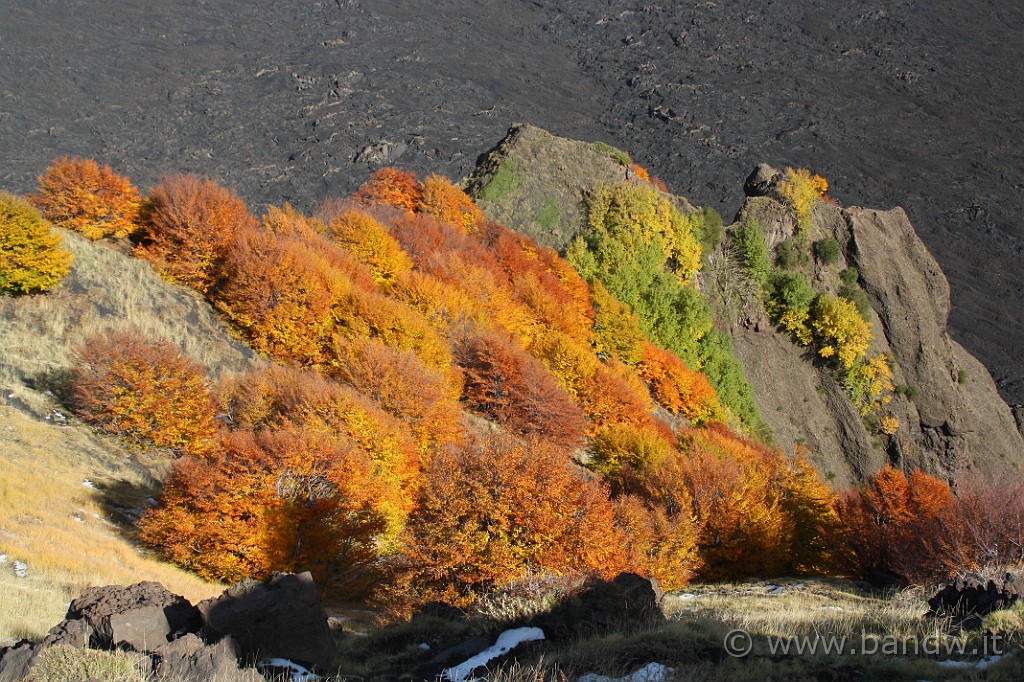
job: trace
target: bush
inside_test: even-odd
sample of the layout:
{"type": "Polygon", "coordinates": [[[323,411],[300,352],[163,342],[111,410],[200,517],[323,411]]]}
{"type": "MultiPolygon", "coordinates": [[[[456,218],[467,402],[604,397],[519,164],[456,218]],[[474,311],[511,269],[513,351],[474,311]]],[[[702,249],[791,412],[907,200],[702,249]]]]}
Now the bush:
{"type": "Polygon", "coordinates": [[[857,286],[859,281],[859,272],[856,268],[851,266],[840,272],[840,280],[843,285],[848,287],[857,286]]]}
{"type": "Polygon", "coordinates": [[[71,253],[60,246],[62,239],[31,204],[10,194],[0,193],[0,295],[34,293],[52,288],[69,272],[73,258],[71,253]]]}
{"type": "Polygon", "coordinates": [[[808,170],[787,168],[785,178],[778,184],[778,191],[781,196],[791,207],[796,218],[798,234],[806,235],[810,229],[811,211],[814,203],[824,195],[828,188],[827,180],[817,175],[812,175],[808,170]]]}
{"type": "Polygon", "coordinates": [[[840,297],[847,299],[855,305],[860,315],[865,321],[870,322],[871,318],[872,309],[869,298],[864,290],[855,284],[851,286],[843,285],[838,292],[840,297]]]}
{"type": "Polygon", "coordinates": [[[826,237],[813,243],[813,250],[816,258],[821,262],[825,264],[832,265],[839,261],[838,260],[841,252],[841,248],[837,240],[832,237],[826,237]]]}
{"type": "Polygon", "coordinates": [[[39,193],[29,197],[47,219],[64,228],[76,231],[93,240],[109,236],[126,237],[137,229],[140,206],[139,191],[127,178],[116,173],[108,166],[99,166],[94,160],[63,157],[54,161],[44,174],[38,178],[39,193]]]}
{"type": "Polygon", "coordinates": [[[187,358],[168,342],[147,340],[136,332],[108,332],[86,339],[77,349],[69,389],[71,408],[84,420],[140,448],[161,450],[175,456],[187,453],[204,454],[212,449],[216,441],[215,408],[203,368],[187,358]]]}
{"type": "Polygon", "coordinates": [[[763,286],[767,283],[771,270],[771,261],[762,227],[755,218],[747,218],[742,225],[735,230],[733,237],[736,246],[743,266],[753,279],[763,286]]]}
{"type": "Polygon", "coordinates": [[[778,267],[784,270],[794,270],[798,268],[809,264],[810,260],[804,245],[798,240],[794,238],[790,238],[781,242],[776,246],[775,255],[775,260],[778,267]]]}
{"type": "Polygon", "coordinates": [[[164,179],[153,190],[143,210],[143,227],[139,255],[154,263],[167,277],[205,293],[214,285],[221,259],[236,235],[247,228],[256,228],[256,223],[239,197],[211,180],[203,180],[194,175],[175,175],[164,179]]]}

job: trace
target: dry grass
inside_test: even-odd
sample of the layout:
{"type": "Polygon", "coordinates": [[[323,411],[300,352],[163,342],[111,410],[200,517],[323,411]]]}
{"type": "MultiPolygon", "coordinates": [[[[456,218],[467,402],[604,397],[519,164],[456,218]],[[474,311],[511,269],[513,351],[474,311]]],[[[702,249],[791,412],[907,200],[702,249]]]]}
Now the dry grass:
{"type": "Polygon", "coordinates": [[[0,640],[39,637],[62,619],[69,602],[88,586],[154,580],[194,601],[218,594],[223,587],[205,583],[194,576],[157,561],[131,543],[129,530],[115,522],[118,506],[127,514],[153,489],[153,478],[114,441],[96,435],[82,426],[57,426],[0,402],[0,552],[8,556],[0,568],[0,640]],[[22,561],[29,567],[25,578],[14,576],[13,561],[22,561]],[[96,488],[86,487],[84,480],[91,480],[96,488]]]}
{"type": "Polygon", "coordinates": [[[239,370],[252,360],[253,354],[245,345],[233,339],[208,305],[191,291],[164,283],[148,263],[87,240],[76,234],[64,232],[65,244],[75,255],[72,271],[56,290],[44,295],[0,298],[0,387],[17,388],[25,379],[34,380],[71,365],[70,351],[74,344],[93,334],[110,329],[136,328],[148,337],[168,340],[205,367],[214,378],[225,370],[239,370]]]}

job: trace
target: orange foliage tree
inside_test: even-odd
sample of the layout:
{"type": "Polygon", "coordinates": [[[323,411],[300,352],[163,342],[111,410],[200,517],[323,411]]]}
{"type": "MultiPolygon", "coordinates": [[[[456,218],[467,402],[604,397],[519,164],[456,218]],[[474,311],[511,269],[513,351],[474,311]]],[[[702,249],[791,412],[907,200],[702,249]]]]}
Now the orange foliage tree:
{"type": "Polygon", "coordinates": [[[108,166],[99,166],[94,160],[63,157],[54,161],[44,174],[38,178],[39,192],[28,197],[41,211],[46,218],[61,227],[79,232],[91,240],[109,236],[126,237],[137,229],[140,206],[140,192],[127,178],[116,173],[108,166]]]}
{"type": "Polygon", "coordinates": [[[316,365],[325,364],[330,354],[333,326],[332,310],[341,297],[353,288],[347,277],[332,267],[319,255],[298,239],[281,237],[260,230],[248,230],[236,237],[221,266],[222,282],[208,294],[215,306],[244,331],[254,349],[275,358],[316,365]]]}
{"type": "Polygon", "coordinates": [[[644,343],[642,347],[642,357],[637,366],[638,372],[647,384],[656,402],[670,412],[681,415],[696,425],[700,425],[710,420],[723,421],[725,414],[719,402],[717,394],[705,375],[692,370],[673,353],[656,347],[649,343],[644,343]]]}
{"type": "Polygon", "coordinates": [[[80,417],[140,448],[161,451],[177,457],[185,453],[204,454],[216,444],[215,406],[204,370],[167,341],[146,339],[136,332],[107,332],[87,339],[75,349],[75,361],[69,386],[71,407],[80,417]]]}
{"type": "Polygon", "coordinates": [[[385,227],[369,214],[344,205],[339,202],[328,202],[319,212],[327,222],[326,235],[341,244],[369,269],[375,281],[381,284],[391,284],[404,272],[412,268],[412,261],[395,238],[390,235],[385,227]]]}
{"type": "Polygon", "coordinates": [[[836,508],[841,524],[833,539],[837,568],[842,571],[864,577],[880,573],[906,581],[917,582],[946,577],[967,564],[968,558],[963,555],[963,547],[952,541],[949,531],[955,523],[956,503],[950,487],[943,481],[915,469],[909,477],[891,466],[887,466],[868,478],[862,489],[848,491],[837,500],[836,508]]]}
{"type": "Polygon", "coordinates": [[[392,538],[399,532],[411,507],[414,494],[419,482],[419,451],[407,426],[375,405],[370,399],[349,387],[311,370],[274,366],[263,370],[253,371],[222,387],[221,403],[227,419],[236,429],[253,431],[299,429],[308,436],[365,451],[373,463],[372,473],[378,491],[374,504],[387,523],[387,537],[392,538]]]}
{"type": "Polygon", "coordinates": [[[222,256],[238,233],[257,224],[239,197],[210,180],[203,180],[193,175],[172,175],[161,181],[152,191],[143,208],[141,239],[137,252],[142,257],[153,262],[167,277],[205,293],[214,285],[222,256]]]}
{"type": "Polygon", "coordinates": [[[368,204],[381,204],[393,206],[404,210],[409,213],[413,213],[419,210],[422,204],[423,193],[414,173],[389,167],[385,167],[374,172],[369,180],[360,187],[355,194],[355,199],[361,203],[368,204]]]}
{"type": "Polygon", "coordinates": [[[485,416],[517,434],[524,436],[533,435],[570,448],[582,443],[586,428],[586,422],[582,411],[537,360],[517,347],[507,338],[495,332],[474,333],[470,331],[457,343],[455,359],[464,372],[462,400],[470,409],[485,416]]]}
{"type": "Polygon", "coordinates": [[[326,439],[297,429],[270,431],[237,431],[225,437],[223,447],[205,458],[189,457],[177,461],[165,484],[159,507],[149,510],[138,523],[142,540],[160,551],[164,557],[209,579],[232,582],[247,577],[261,577],[272,571],[312,571],[320,584],[348,596],[361,596],[372,581],[372,567],[379,554],[378,539],[388,526],[375,498],[381,493],[381,483],[373,474],[374,464],[368,452],[335,439],[326,439]]]}
{"type": "Polygon", "coordinates": [[[614,508],[601,484],[579,472],[564,449],[538,441],[522,441],[505,436],[489,435],[438,452],[427,466],[417,508],[400,540],[391,568],[390,608],[407,614],[414,605],[437,600],[458,606],[470,605],[477,597],[525,575],[528,570],[561,574],[598,574],[610,577],[623,568],[623,536],[614,523],[614,508]]]}
{"type": "Polygon", "coordinates": [[[451,225],[465,232],[473,232],[482,226],[486,219],[483,213],[467,195],[443,176],[431,175],[424,180],[421,187],[422,191],[419,211],[429,214],[438,220],[451,225]]]}
{"type": "Polygon", "coordinates": [[[413,353],[390,347],[374,339],[354,341],[347,345],[339,344],[336,348],[338,363],[331,375],[372,399],[383,409],[408,425],[423,453],[438,445],[458,440],[462,434],[462,421],[458,403],[459,387],[456,375],[429,366],[413,353]]]}

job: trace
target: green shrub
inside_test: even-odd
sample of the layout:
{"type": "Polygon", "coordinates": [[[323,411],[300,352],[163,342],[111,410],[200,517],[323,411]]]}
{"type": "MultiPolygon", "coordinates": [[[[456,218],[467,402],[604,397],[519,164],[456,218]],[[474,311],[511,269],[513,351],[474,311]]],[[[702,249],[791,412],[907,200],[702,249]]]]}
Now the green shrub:
{"type": "Polygon", "coordinates": [[[835,264],[838,260],[841,252],[841,248],[837,240],[830,236],[814,242],[813,247],[814,253],[819,262],[830,265],[835,264]]]}
{"type": "Polygon", "coordinates": [[[850,286],[856,286],[859,281],[859,272],[856,268],[851,266],[840,272],[840,280],[843,285],[850,286]]]}
{"type": "Polygon", "coordinates": [[[714,251],[722,241],[725,233],[723,220],[718,212],[714,208],[706,207],[687,216],[690,223],[692,232],[702,247],[702,254],[706,262],[708,255],[714,251]]]}
{"type": "Polygon", "coordinates": [[[33,293],[47,290],[58,284],[69,271],[73,258],[70,252],[61,247],[62,239],[42,217],[36,208],[24,200],[5,193],[0,193],[0,295],[33,293]]]}
{"type": "Polygon", "coordinates": [[[763,286],[767,283],[771,272],[771,261],[763,230],[758,221],[753,218],[748,218],[734,233],[734,243],[738,249],[742,265],[753,278],[763,286]]]}
{"type": "Polygon", "coordinates": [[[596,142],[594,145],[595,150],[599,152],[610,156],[621,165],[630,165],[632,161],[629,155],[625,152],[603,142],[596,142]]]}
{"type": "Polygon", "coordinates": [[[915,401],[918,395],[918,390],[914,387],[906,385],[899,385],[895,387],[894,392],[905,397],[911,401],[915,401]]]}
{"type": "Polygon", "coordinates": [[[511,159],[504,159],[486,184],[480,191],[479,198],[486,201],[496,202],[506,197],[517,188],[520,181],[515,162],[511,159]]]}
{"type": "Polygon", "coordinates": [[[804,246],[800,241],[794,238],[790,238],[778,244],[775,254],[777,266],[784,270],[793,270],[810,263],[810,259],[804,246]]]}
{"type": "Polygon", "coordinates": [[[838,290],[839,296],[848,299],[856,306],[861,317],[866,321],[870,321],[872,310],[869,299],[865,291],[857,285],[849,286],[845,285],[838,290]]]}
{"type": "Polygon", "coordinates": [[[962,385],[968,383],[969,379],[969,375],[967,371],[963,369],[959,369],[957,373],[957,382],[962,385]]]}
{"type": "Polygon", "coordinates": [[[785,309],[808,309],[817,294],[804,276],[798,273],[776,273],[771,279],[770,288],[770,296],[776,304],[785,309]]]}

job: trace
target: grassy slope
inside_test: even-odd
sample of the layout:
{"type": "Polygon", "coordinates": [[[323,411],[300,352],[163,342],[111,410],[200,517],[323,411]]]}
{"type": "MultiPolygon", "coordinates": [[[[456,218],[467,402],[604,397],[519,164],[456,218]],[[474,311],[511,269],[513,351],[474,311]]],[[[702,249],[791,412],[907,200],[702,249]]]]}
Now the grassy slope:
{"type": "Polygon", "coordinates": [[[103,329],[133,326],[152,337],[170,339],[214,374],[241,369],[253,358],[251,352],[231,338],[209,307],[189,291],[163,282],[146,263],[67,233],[65,243],[75,253],[75,268],[58,289],[44,296],[0,298],[0,554],[7,553],[7,563],[0,564],[0,640],[40,636],[63,617],[67,604],[87,586],[155,580],[195,601],[216,594],[221,589],[146,556],[131,540],[131,515],[155,490],[160,464],[141,461],[112,439],[99,436],[76,420],[55,418],[52,411],[67,412],[47,390],[50,380],[70,365],[72,348],[80,339],[103,329]],[[24,561],[30,567],[26,578],[16,578],[12,561],[24,561]],[[96,487],[83,485],[88,478],[96,487]]]}

